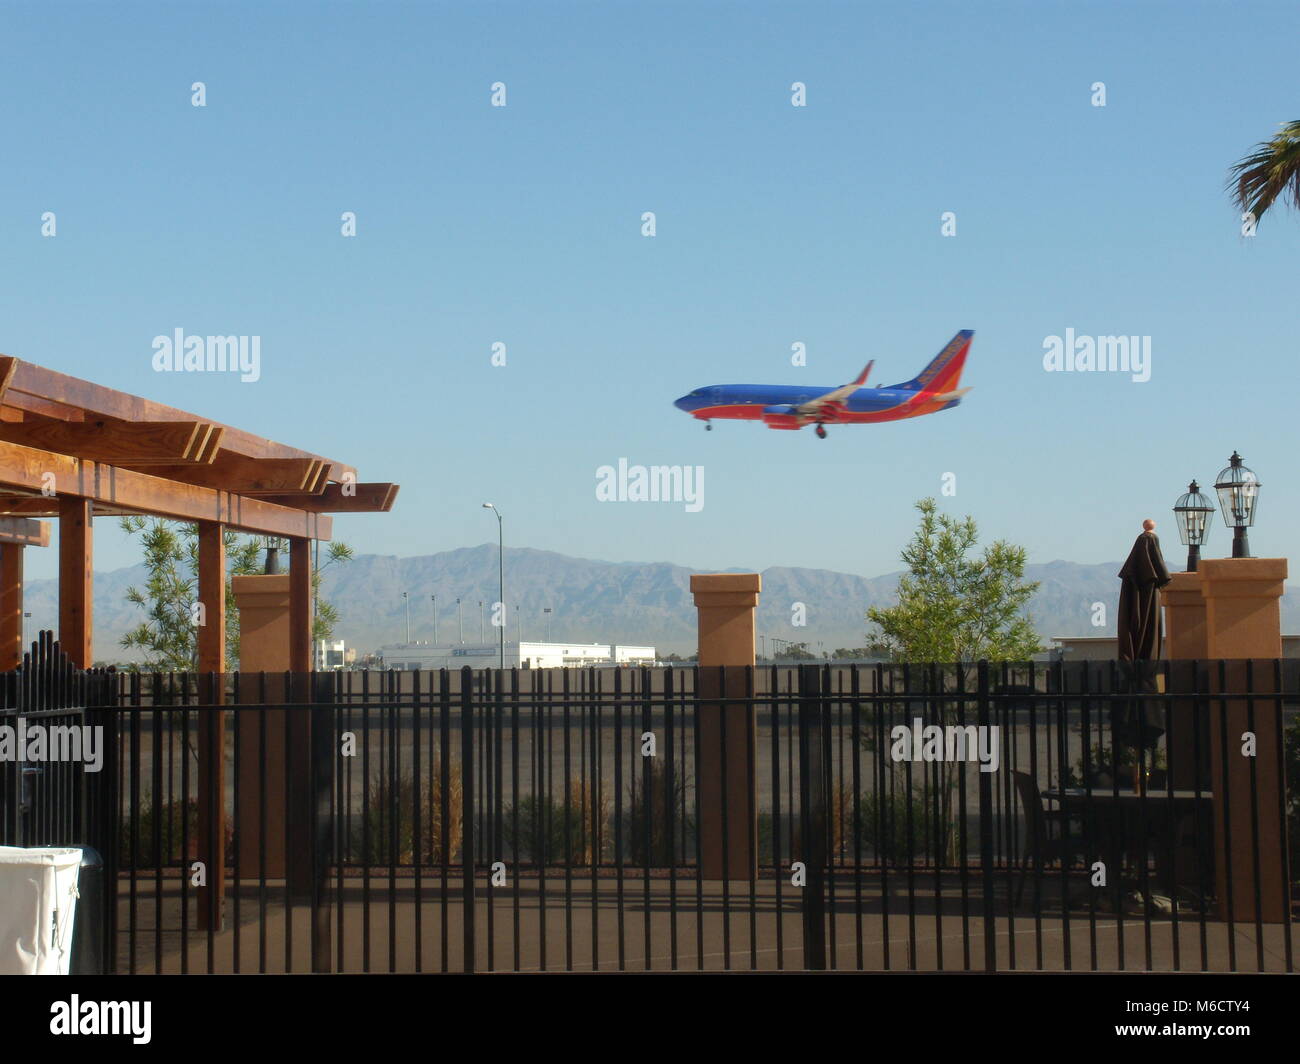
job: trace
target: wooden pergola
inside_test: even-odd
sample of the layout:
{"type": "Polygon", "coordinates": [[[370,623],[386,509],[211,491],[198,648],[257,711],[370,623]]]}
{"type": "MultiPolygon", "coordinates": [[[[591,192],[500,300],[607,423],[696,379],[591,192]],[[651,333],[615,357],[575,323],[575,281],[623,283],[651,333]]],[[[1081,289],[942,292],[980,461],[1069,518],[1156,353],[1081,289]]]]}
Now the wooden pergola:
{"type": "Polygon", "coordinates": [[[0,621],[0,671],[16,667],[22,659],[23,548],[49,545],[49,517],[59,523],[59,638],[63,651],[81,668],[93,664],[93,517],[133,514],[155,516],[197,524],[199,541],[198,599],[204,606],[205,622],[198,630],[199,672],[225,672],[225,529],[285,538],[290,546],[290,661],[292,672],[311,672],[311,541],[331,539],[333,512],[388,512],[399,489],[392,483],[359,483],[354,467],[170,407],[6,356],[0,358],[0,621]]]}

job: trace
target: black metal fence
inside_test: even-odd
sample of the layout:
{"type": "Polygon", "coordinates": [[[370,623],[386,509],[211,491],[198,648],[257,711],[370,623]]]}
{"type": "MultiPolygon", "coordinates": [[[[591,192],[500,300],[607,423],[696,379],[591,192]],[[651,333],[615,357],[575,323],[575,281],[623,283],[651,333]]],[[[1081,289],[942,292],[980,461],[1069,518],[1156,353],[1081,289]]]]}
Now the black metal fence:
{"type": "Polygon", "coordinates": [[[109,756],[102,733],[95,732],[88,714],[108,701],[112,678],[103,672],[78,670],[59,650],[51,634],[45,631],[33,645],[20,668],[0,675],[0,845],[73,846],[98,838],[103,829],[104,801],[97,774],[109,756]]]}
{"type": "Polygon", "coordinates": [[[1010,666],[810,666],[718,671],[693,668],[326,673],[309,676],[118,675],[103,715],[115,751],[106,781],[112,795],[112,961],[117,972],[852,969],[951,970],[1292,970],[1297,870],[1297,662],[1164,663],[1138,674],[1113,662],[1010,666]],[[745,869],[724,879],[708,850],[720,846],[745,869]]]}

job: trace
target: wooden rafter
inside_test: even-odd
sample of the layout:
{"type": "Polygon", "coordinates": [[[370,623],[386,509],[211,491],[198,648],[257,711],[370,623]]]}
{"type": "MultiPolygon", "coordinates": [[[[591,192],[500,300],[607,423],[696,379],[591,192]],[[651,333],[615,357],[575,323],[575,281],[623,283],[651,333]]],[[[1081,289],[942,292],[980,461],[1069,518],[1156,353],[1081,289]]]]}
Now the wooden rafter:
{"type": "Polygon", "coordinates": [[[0,544],[13,544],[21,546],[31,546],[48,547],[50,542],[50,526],[48,522],[32,520],[24,517],[0,516],[0,544]]]}
{"type": "MultiPolygon", "coordinates": [[[[39,414],[62,421],[81,421],[107,418],[125,422],[203,422],[207,420],[181,410],[63,374],[10,356],[0,356],[0,384],[8,374],[8,383],[0,396],[3,407],[39,414]]],[[[341,481],[346,473],[356,474],[351,466],[272,441],[230,426],[218,425],[225,430],[221,442],[221,449],[250,458],[296,458],[322,461],[328,466],[330,479],[341,481]]]]}
{"type": "Polygon", "coordinates": [[[47,419],[28,419],[21,422],[0,422],[0,440],[104,463],[134,467],[210,461],[225,431],[223,427],[201,422],[123,422],[104,419],[70,422],[47,419]]]}
{"type": "Polygon", "coordinates": [[[263,501],[293,506],[309,512],[324,513],[365,512],[387,512],[392,509],[399,487],[391,483],[360,483],[345,489],[345,485],[329,484],[319,494],[294,498],[289,496],[268,495],[263,497],[263,501]],[[354,490],[355,494],[346,494],[344,490],[354,490]]]}
{"type": "MultiPolygon", "coordinates": [[[[54,487],[59,496],[72,496],[93,500],[99,513],[103,509],[151,514],[183,520],[219,521],[242,531],[271,535],[329,539],[332,531],[330,517],[242,495],[224,489],[181,483],[136,471],[0,441],[0,485],[37,492],[48,483],[46,474],[54,474],[54,487]]],[[[11,508],[7,512],[27,514],[30,510],[11,508]]],[[[48,500],[37,499],[38,505],[48,500]]]]}
{"type": "MultiPolygon", "coordinates": [[[[329,464],[322,459],[278,458],[256,459],[222,452],[212,463],[193,465],[162,465],[144,468],[145,472],[169,479],[228,490],[241,494],[280,494],[313,493],[329,464]]],[[[136,463],[121,463],[127,468],[134,468],[136,463]]]]}

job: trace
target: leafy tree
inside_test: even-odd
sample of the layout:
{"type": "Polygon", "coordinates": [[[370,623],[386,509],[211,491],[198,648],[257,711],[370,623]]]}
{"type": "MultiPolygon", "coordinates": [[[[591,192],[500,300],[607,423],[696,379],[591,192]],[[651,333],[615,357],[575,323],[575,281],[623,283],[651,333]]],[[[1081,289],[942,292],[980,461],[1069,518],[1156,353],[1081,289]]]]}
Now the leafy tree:
{"type": "Polygon", "coordinates": [[[899,581],[897,605],[883,609],[871,607],[866,618],[880,630],[880,642],[901,662],[972,662],[980,659],[1024,661],[1043,648],[1029,617],[1022,612],[1039,585],[1025,580],[1026,550],[1003,541],[996,541],[977,556],[973,555],[979,537],[975,520],[937,513],[934,499],[927,498],[915,504],[922,521],[912,541],[901,554],[908,571],[899,581]]]}
{"type": "MultiPolygon", "coordinates": [[[[191,612],[198,595],[198,525],[128,515],[120,520],[124,532],[140,537],[148,576],[142,588],[130,587],[126,599],[144,610],[147,618],[125,634],[120,641],[122,647],[142,652],[146,669],[161,671],[196,671],[198,664],[197,629],[191,612]]],[[[237,668],[239,657],[238,608],[231,589],[231,576],[261,573],[261,540],[226,530],[224,536],[226,559],[226,642],[229,667],[237,668]]],[[[329,543],[327,562],[313,570],[313,639],[328,639],[338,618],[337,609],[319,598],[321,570],[333,563],[350,560],[353,552],[345,543],[329,543]]]]}
{"type": "MultiPolygon", "coordinates": [[[[879,640],[898,662],[953,663],[932,675],[923,670],[915,679],[924,689],[936,682],[933,694],[942,695],[952,678],[969,691],[964,672],[977,660],[1023,661],[1041,650],[1040,639],[1023,610],[1039,584],[1025,581],[1026,550],[998,540],[977,554],[978,530],[974,520],[937,513],[935,501],[929,497],[915,504],[921,515],[919,529],[901,555],[908,571],[899,581],[897,606],[868,609],[866,619],[880,630],[879,640]]],[[[934,853],[954,860],[958,841],[954,804],[961,768],[954,762],[942,761],[935,776],[922,771],[920,789],[913,792],[915,777],[908,777],[902,764],[886,759],[886,768],[904,777],[888,786],[889,794],[901,793],[927,811],[938,804],[938,833],[934,853]]],[[[956,722],[958,707],[950,695],[931,703],[927,716],[940,725],[956,722]]]]}
{"type": "Polygon", "coordinates": [[[1228,186],[1238,207],[1244,212],[1251,212],[1257,222],[1280,197],[1284,202],[1289,199],[1294,207],[1300,208],[1300,120],[1283,124],[1279,132],[1270,139],[1257,144],[1252,152],[1231,168],[1228,186]]]}

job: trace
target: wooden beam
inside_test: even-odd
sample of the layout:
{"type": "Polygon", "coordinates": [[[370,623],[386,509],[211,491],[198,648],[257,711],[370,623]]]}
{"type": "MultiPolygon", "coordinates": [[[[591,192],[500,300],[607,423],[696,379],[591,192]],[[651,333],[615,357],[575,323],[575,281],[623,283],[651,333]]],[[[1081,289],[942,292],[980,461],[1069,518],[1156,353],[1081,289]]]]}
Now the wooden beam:
{"type": "Polygon", "coordinates": [[[384,482],[353,484],[354,495],[344,495],[344,485],[330,484],[318,495],[297,497],[272,495],[262,497],[262,501],[275,503],[317,513],[340,512],[387,512],[391,510],[400,485],[384,482]]]}
{"type": "Polygon", "coordinates": [[[21,546],[31,546],[48,547],[50,542],[50,526],[48,522],[31,520],[23,517],[0,517],[0,544],[15,544],[21,546]]]}
{"type": "MultiPolygon", "coordinates": [[[[240,494],[291,494],[311,491],[324,461],[317,459],[254,459],[222,451],[211,464],[159,465],[142,470],[152,475],[187,483],[222,489],[240,494]]],[[[140,464],[134,462],[118,463],[130,469],[140,464]]]]}
{"type": "Polygon", "coordinates": [[[21,665],[23,652],[23,545],[11,542],[0,544],[0,671],[10,671],[21,665]]]}
{"type": "Polygon", "coordinates": [[[25,413],[29,413],[65,422],[80,422],[85,420],[85,411],[79,408],[52,401],[40,396],[32,395],[11,389],[6,392],[3,401],[6,407],[25,413]]]}
{"type": "MultiPolygon", "coordinates": [[[[20,423],[0,422],[0,439],[53,452],[110,464],[129,466],[167,466],[198,461],[201,454],[211,450],[210,440],[215,426],[197,422],[122,422],[102,420],[71,422],[42,419],[29,419],[20,423]]],[[[225,431],[216,427],[218,435],[225,431]]]]}
{"type": "MultiPolygon", "coordinates": [[[[28,399],[50,411],[49,416],[61,416],[54,411],[66,411],[65,420],[105,417],[131,422],[164,421],[206,422],[208,420],[181,410],[60,373],[16,358],[16,368],[9,391],[2,399],[8,405],[31,410],[28,399]]],[[[285,445],[230,426],[219,426],[226,429],[222,446],[232,452],[254,458],[299,458],[322,459],[322,456],[285,445]]],[[[340,480],[345,472],[355,474],[354,467],[324,459],[332,468],[334,477],[340,480]]]]}
{"type": "Polygon", "coordinates": [[[0,401],[1,403],[17,371],[18,360],[11,356],[0,356],[0,401]]]}
{"type": "MultiPolygon", "coordinates": [[[[46,473],[54,473],[54,484],[60,496],[75,496],[95,502],[99,507],[153,515],[187,521],[217,521],[243,531],[279,536],[298,536],[328,540],[333,532],[330,517],[199,485],[184,484],[151,475],[0,441],[0,484],[36,492],[49,483],[46,473]]],[[[30,511],[9,509],[10,513],[30,511]]]]}
{"type": "Polygon", "coordinates": [[[60,499],[59,538],[59,627],[58,638],[61,648],[77,667],[86,668],[93,666],[93,536],[92,503],[88,498],[65,497],[60,499]]]}

